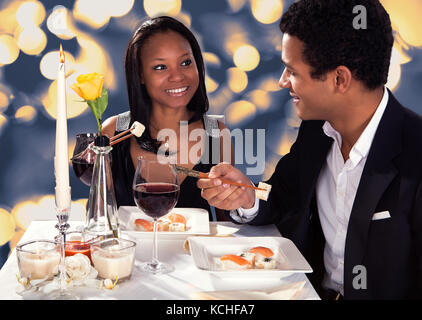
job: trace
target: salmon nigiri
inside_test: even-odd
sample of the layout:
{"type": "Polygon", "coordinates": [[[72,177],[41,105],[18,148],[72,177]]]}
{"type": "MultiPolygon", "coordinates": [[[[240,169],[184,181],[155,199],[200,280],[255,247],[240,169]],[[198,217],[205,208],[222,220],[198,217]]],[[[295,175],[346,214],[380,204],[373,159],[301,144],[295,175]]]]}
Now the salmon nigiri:
{"type": "Polygon", "coordinates": [[[266,247],[258,246],[260,247],[255,247],[249,250],[249,253],[251,253],[255,254],[255,267],[259,269],[272,269],[276,268],[276,260],[272,257],[274,256],[274,252],[270,249],[266,247]]]}
{"type": "Polygon", "coordinates": [[[172,213],[168,215],[168,219],[171,223],[169,227],[170,231],[182,231],[180,232],[186,231],[186,219],[183,215],[175,213],[172,213]]]}
{"type": "Polygon", "coordinates": [[[258,259],[261,255],[264,258],[269,258],[273,256],[274,256],[274,252],[270,249],[266,247],[258,246],[259,247],[255,247],[249,250],[250,254],[251,253],[257,254],[256,255],[258,259]]]}
{"type": "Polygon", "coordinates": [[[233,269],[248,269],[252,267],[251,263],[247,260],[237,255],[229,254],[228,255],[224,255],[220,257],[220,260],[223,264],[223,268],[228,270],[233,269]]]}
{"type": "Polygon", "coordinates": [[[136,230],[141,231],[153,231],[153,225],[150,221],[143,219],[136,219],[134,223],[135,223],[135,226],[136,230]]]}

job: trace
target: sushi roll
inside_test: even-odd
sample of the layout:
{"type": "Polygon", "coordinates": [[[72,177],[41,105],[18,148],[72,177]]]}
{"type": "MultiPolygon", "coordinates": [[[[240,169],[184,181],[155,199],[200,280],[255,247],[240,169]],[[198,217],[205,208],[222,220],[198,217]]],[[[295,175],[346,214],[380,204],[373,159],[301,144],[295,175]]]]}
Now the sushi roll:
{"type": "Polygon", "coordinates": [[[169,227],[169,231],[172,232],[184,232],[185,230],[185,224],[176,222],[174,223],[170,223],[169,227]]]}
{"type": "Polygon", "coordinates": [[[222,264],[223,269],[226,270],[242,270],[249,269],[252,267],[251,263],[247,260],[237,255],[230,254],[219,257],[222,264]]]}
{"type": "Polygon", "coordinates": [[[261,182],[259,182],[258,187],[258,188],[265,189],[267,190],[263,191],[265,190],[256,190],[256,198],[266,201],[268,200],[268,197],[272,187],[271,185],[261,182]]]}
{"type": "Polygon", "coordinates": [[[169,231],[169,227],[171,223],[168,219],[159,219],[157,223],[157,231],[165,231],[163,232],[169,231]]]}
{"type": "Polygon", "coordinates": [[[255,267],[258,269],[275,269],[276,267],[276,260],[273,258],[264,258],[255,261],[255,267]]]}
{"type": "Polygon", "coordinates": [[[135,223],[135,229],[138,231],[153,231],[153,225],[150,221],[143,219],[136,219],[134,223],[135,223]]]}

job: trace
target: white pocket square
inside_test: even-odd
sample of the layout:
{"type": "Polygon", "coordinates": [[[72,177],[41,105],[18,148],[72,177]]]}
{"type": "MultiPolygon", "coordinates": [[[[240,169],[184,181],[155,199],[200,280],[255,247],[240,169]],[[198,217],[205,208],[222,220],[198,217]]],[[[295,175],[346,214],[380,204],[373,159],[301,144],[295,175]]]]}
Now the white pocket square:
{"type": "Polygon", "coordinates": [[[390,211],[381,211],[383,212],[378,212],[373,214],[372,220],[379,220],[384,219],[391,218],[391,216],[389,212],[390,211]]]}

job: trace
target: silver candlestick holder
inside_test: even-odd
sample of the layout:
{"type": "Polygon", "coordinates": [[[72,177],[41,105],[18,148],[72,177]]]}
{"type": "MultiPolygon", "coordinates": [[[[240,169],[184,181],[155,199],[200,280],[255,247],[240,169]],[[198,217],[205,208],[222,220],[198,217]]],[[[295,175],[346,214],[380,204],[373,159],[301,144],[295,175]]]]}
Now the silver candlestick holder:
{"type": "Polygon", "coordinates": [[[67,230],[70,226],[68,222],[69,216],[70,208],[62,209],[61,210],[56,207],[57,216],[58,222],[55,227],[59,232],[60,237],[61,256],[59,269],[60,277],[60,288],[54,291],[49,295],[48,299],[61,300],[79,300],[79,297],[72,293],[66,289],[66,272],[65,257],[66,235],[67,230]]]}

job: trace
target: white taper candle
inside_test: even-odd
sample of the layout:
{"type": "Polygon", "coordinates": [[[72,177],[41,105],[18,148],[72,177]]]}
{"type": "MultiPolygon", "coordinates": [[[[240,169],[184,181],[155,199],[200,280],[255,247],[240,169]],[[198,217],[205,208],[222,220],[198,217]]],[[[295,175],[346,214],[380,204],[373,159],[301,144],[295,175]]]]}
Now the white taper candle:
{"type": "Polygon", "coordinates": [[[65,78],[65,66],[64,53],[60,44],[60,59],[57,77],[57,107],[56,130],[55,159],[54,158],[55,168],[56,186],[55,190],[56,204],[57,210],[62,211],[70,208],[71,199],[69,178],[68,151],[67,117],[66,97],[65,78]]]}

